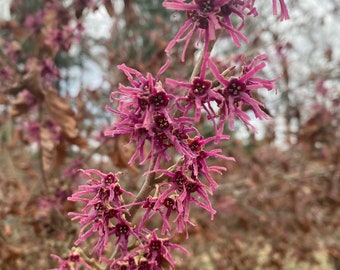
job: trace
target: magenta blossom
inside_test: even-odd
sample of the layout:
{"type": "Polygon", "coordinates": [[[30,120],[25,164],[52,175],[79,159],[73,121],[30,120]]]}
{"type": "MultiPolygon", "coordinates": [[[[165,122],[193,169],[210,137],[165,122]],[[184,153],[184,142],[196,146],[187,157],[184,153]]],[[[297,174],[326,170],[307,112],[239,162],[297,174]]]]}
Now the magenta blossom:
{"type": "Polygon", "coordinates": [[[208,47],[209,41],[216,39],[216,30],[224,29],[228,31],[235,45],[239,47],[241,45],[240,40],[248,42],[246,37],[239,31],[244,27],[245,17],[250,15],[257,16],[257,12],[254,6],[254,1],[241,1],[219,0],[194,0],[189,2],[182,0],[165,0],[163,4],[166,8],[181,11],[185,11],[187,14],[187,19],[174,38],[169,44],[165,50],[168,54],[177,42],[185,41],[185,43],[182,55],[182,61],[184,61],[185,53],[190,41],[196,32],[198,35],[198,40],[204,42],[204,53],[208,53],[208,47]],[[231,16],[234,15],[240,19],[241,22],[236,28],[233,24],[231,16]]]}
{"type": "Polygon", "coordinates": [[[185,117],[189,117],[191,111],[193,111],[194,117],[192,121],[196,122],[200,122],[202,110],[204,110],[207,114],[207,118],[213,122],[214,128],[216,130],[215,118],[219,117],[218,116],[213,108],[212,104],[213,102],[222,98],[220,94],[214,89],[211,81],[205,79],[207,59],[203,59],[202,65],[199,77],[195,77],[191,83],[186,82],[182,82],[169,78],[166,79],[166,83],[175,87],[182,87],[188,89],[184,97],[179,97],[176,104],[178,108],[183,114],[185,117]]]}
{"type": "MultiPolygon", "coordinates": [[[[193,224],[189,220],[189,214],[190,204],[193,203],[202,208],[208,211],[211,215],[211,220],[216,212],[212,207],[211,203],[208,196],[209,189],[197,179],[192,179],[188,177],[181,171],[177,171],[174,173],[166,171],[161,170],[161,172],[171,177],[171,181],[160,185],[160,190],[165,189],[161,194],[154,205],[154,209],[157,209],[164,205],[164,206],[173,211],[176,210],[177,214],[176,220],[183,218],[183,222],[186,223],[193,224]]],[[[177,228],[178,231],[181,231],[180,228],[177,228]]]]}
{"type": "Polygon", "coordinates": [[[184,254],[189,255],[189,252],[184,248],[178,245],[171,243],[169,239],[165,238],[165,239],[158,238],[156,233],[156,229],[150,233],[149,238],[146,238],[146,244],[137,248],[136,251],[140,251],[147,260],[149,267],[146,269],[159,269],[159,270],[163,269],[162,265],[166,262],[170,265],[171,269],[175,269],[175,261],[170,252],[169,249],[177,249],[183,252],[184,254]]]}
{"type": "Polygon", "coordinates": [[[130,235],[132,235],[137,241],[140,237],[135,231],[131,224],[125,221],[122,221],[118,223],[111,229],[111,233],[115,234],[117,238],[116,244],[115,244],[119,249],[123,258],[128,252],[128,240],[130,235]]]}
{"type": "Polygon", "coordinates": [[[77,245],[84,241],[92,235],[97,234],[97,241],[92,251],[96,251],[98,256],[100,256],[107,245],[109,241],[110,236],[114,234],[116,229],[112,229],[115,223],[120,224],[125,223],[125,216],[128,215],[127,205],[122,205],[122,195],[126,194],[134,198],[134,195],[122,189],[118,183],[117,175],[111,173],[105,174],[97,170],[80,170],[86,175],[90,177],[90,179],[86,185],[79,186],[79,191],[73,194],[68,200],[81,202],[86,204],[81,211],[81,213],[71,212],[68,215],[73,216],[72,220],[80,219],[79,224],[83,226],[80,231],[78,240],[74,243],[77,245]]]}
{"type": "Polygon", "coordinates": [[[28,15],[25,20],[24,24],[26,28],[27,29],[31,30],[37,33],[41,31],[43,27],[44,23],[45,10],[38,10],[35,14],[31,15],[28,15]]]}
{"type": "Polygon", "coordinates": [[[253,130],[255,131],[255,127],[250,124],[250,117],[242,109],[242,105],[248,105],[254,113],[256,118],[261,119],[268,119],[270,118],[263,110],[264,105],[252,97],[252,92],[261,88],[264,88],[268,90],[274,89],[277,79],[270,80],[254,76],[261,71],[266,65],[264,61],[266,57],[265,55],[259,55],[252,60],[250,64],[246,65],[243,57],[242,60],[244,64],[240,76],[229,78],[225,78],[218,70],[217,66],[209,58],[208,64],[212,72],[217,80],[221,85],[218,91],[224,99],[217,101],[220,112],[220,120],[217,135],[222,134],[225,122],[229,119],[229,128],[234,131],[234,124],[235,118],[238,118],[253,130]]]}
{"type": "Polygon", "coordinates": [[[168,265],[167,269],[175,269],[175,260],[171,254],[170,249],[176,249],[182,252],[186,255],[189,255],[189,252],[184,248],[179,245],[170,242],[170,239],[166,238],[159,238],[156,233],[156,230],[151,232],[145,228],[144,236],[139,240],[141,241],[139,246],[129,251],[125,256],[121,256],[119,259],[111,260],[111,261],[104,259],[102,260],[110,264],[110,269],[121,270],[140,270],[144,269],[157,270],[165,269],[164,266],[168,265]]]}
{"type": "Polygon", "coordinates": [[[65,259],[63,259],[56,255],[52,254],[50,256],[58,261],[59,265],[58,268],[49,269],[52,270],[68,270],[75,269],[73,270],[84,269],[85,266],[85,268],[90,270],[93,268],[88,264],[84,261],[84,260],[79,254],[74,252],[70,252],[69,256],[65,259]]]}
{"type": "Polygon", "coordinates": [[[119,102],[117,110],[107,107],[107,109],[118,117],[118,121],[113,125],[113,129],[105,132],[105,136],[114,136],[118,134],[126,134],[130,135],[130,141],[136,143],[136,151],[129,161],[130,165],[138,158],[142,164],[151,158],[156,157],[156,168],[163,159],[170,160],[172,156],[168,153],[168,149],[175,148],[180,155],[191,154],[185,142],[185,140],[190,132],[196,132],[187,118],[173,116],[174,110],[174,96],[168,93],[163,87],[161,82],[157,80],[158,75],[154,78],[149,72],[145,78],[141,73],[134,69],[122,65],[118,67],[126,74],[130,82],[131,86],[126,86],[120,85],[119,91],[112,93],[112,101],[116,100],[119,102]],[[147,156],[144,156],[145,151],[144,147],[146,142],[150,142],[150,148],[147,156]]]}
{"type": "Polygon", "coordinates": [[[229,139],[229,135],[219,135],[221,136],[216,136],[205,139],[201,136],[197,136],[194,138],[188,140],[188,145],[194,154],[194,157],[186,156],[184,159],[184,165],[191,170],[191,178],[195,180],[200,179],[203,175],[208,182],[211,189],[211,193],[215,191],[218,185],[212,177],[211,172],[222,174],[222,171],[227,171],[226,167],[218,166],[208,166],[207,161],[208,158],[211,157],[222,159],[228,161],[234,161],[234,158],[228,157],[219,153],[223,151],[220,149],[213,149],[209,151],[203,150],[206,144],[212,141],[217,142],[220,140],[229,139]]]}

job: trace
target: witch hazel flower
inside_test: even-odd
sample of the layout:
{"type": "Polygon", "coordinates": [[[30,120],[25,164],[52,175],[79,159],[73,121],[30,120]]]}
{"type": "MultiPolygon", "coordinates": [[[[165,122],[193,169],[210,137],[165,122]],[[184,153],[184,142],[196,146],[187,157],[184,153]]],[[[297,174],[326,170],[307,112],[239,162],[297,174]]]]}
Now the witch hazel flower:
{"type": "Polygon", "coordinates": [[[111,231],[111,233],[114,233],[117,238],[115,245],[120,250],[121,254],[121,256],[125,256],[128,252],[128,244],[129,236],[132,235],[135,239],[139,239],[141,237],[140,236],[132,226],[131,224],[126,221],[121,221],[115,225],[111,231]]]}
{"type": "Polygon", "coordinates": [[[169,249],[177,249],[184,253],[185,255],[189,255],[189,252],[184,248],[179,245],[170,242],[169,238],[159,238],[156,233],[156,229],[150,233],[146,239],[146,244],[141,246],[136,249],[137,253],[139,251],[143,253],[143,256],[146,260],[148,264],[148,269],[155,269],[159,270],[163,269],[164,265],[167,264],[169,265],[170,269],[175,269],[175,261],[170,252],[169,249]]]}
{"type": "Polygon", "coordinates": [[[107,109],[118,117],[118,121],[113,125],[113,129],[105,132],[105,136],[114,136],[120,134],[126,134],[130,135],[130,141],[136,143],[136,150],[129,162],[130,165],[138,158],[142,164],[156,156],[156,163],[155,167],[158,167],[162,159],[170,160],[171,157],[167,150],[172,147],[176,149],[179,154],[187,154],[188,150],[184,141],[188,136],[187,134],[195,131],[188,119],[179,117],[175,118],[172,115],[174,105],[170,101],[176,98],[167,92],[163,87],[160,81],[158,81],[159,74],[154,78],[149,72],[145,77],[138,71],[121,64],[119,67],[125,74],[130,82],[131,86],[119,85],[119,91],[111,93],[111,101],[117,100],[119,104],[117,110],[107,106],[107,109]],[[145,142],[150,141],[150,149],[148,154],[144,157],[145,147],[145,142]]]}
{"type": "Polygon", "coordinates": [[[193,138],[188,139],[188,143],[189,147],[195,155],[192,157],[188,156],[184,157],[183,165],[191,170],[191,178],[196,180],[204,176],[209,184],[211,191],[211,195],[215,191],[218,186],[215,180],[211,177],[211,172],[222,174],[222,172],[227,170],[226,167],[220,166],[209,166],[207,163],[207,158],[212,157],[228,161],[235,161],[233,157],[228,157],[222,154],[222,150],[217,148],[209,151],[204,150],[204,146],[208,143],[213,141],[216,143],[222,140],[229,139],[229,136],[227,135],[214,136],[206,139],[201,135],[193,138]]]}
{"type": "Polygon", "coordinates": [[[164,196],[161,195],[162,198],[159,197],[148,197],[142,207],[147,209],[146,210],[137,228],[138,231],[140,232],[144,230],[146,221],[151,220],[154,216],[158,214],[161,218],[161,235],[171,235],[174,226],[171,224],[177,224],[175,228],[175,232],[186,232],[186,235],[188,235],[188,225],[195,226],[195,224],[191,222],[188,218],[186,220],[184,219],[185,215],[184,211],[178,212],[177,204],[177,200],[175,196],[163,198],[164,196]],[[157,209],[155,206],[156,202],[159,202],[159,205],[157,205],[157,209]],[[171,218],[174,214],[176,218],[171,220],[171,218]]]}
{"type": "Polygon", "coordinates": [[[213,89],[212,81],[205,79],[207,58],[204,58],[203,60],[201,69],[199,77],[194,77],[191,83],[187,82],[182,82],[169,78],[166,79],[166,83],[175,87],[180,87],[188,89],[186,96],[177,98],[176,103],[178,109],[182,112],[184,116],[189,117],[192,110],[194,115],[192,121],[199,123],[203,109],[207,114],[207,118],[212,121],[216,131],[216,125],[214,119],[218,117],[218,116],[212,106],[212,103],[217,100],[221,99],[221,95],[213,89]]]}
{"type": "Polygon", "coordinates": [[[113,92],[111,96],[111,101],[117,100],[119,103],[117,110],[107,107],[107,110],[118,116],[119,120],[114,125],[112,131],[106,131],[105,136],[114,136],[118,134],[131,134],[131,140],[136,142],[137,146],[137,151],[130,161],[131,164],[138,156],[143,163],[144,157],[144,145],[146,140],[150,140],[153,134],[152,133],[153,128],[157,127],[162,130],[166,130],[173,121],[171,116],[167,107],[172,96],[166,93],[158,79],[153,77],[149,72],[145,78],[138,70],[130,68],[123,64],[117,67],[124,72],[132,86],[119,85],[119,91],[113,92]]]}
{"type": "Polygon", "coordinates": [[[39,69],[41,76],[44,80],[46,82],[49,84],[50,84],[60,78],[59,71],[59,69],[55,66],[54,62],[50,59],[43,59],[39,65],[39,69]]]}
{"type": "Polygon", "coordinates": [[[271,119],[263,110],[264,105],[252,96],[252,92],[261,88],[269,90],[276,88],[275,83],[278,79],[267,79],[260,77],[256,77],[256,74],[260,72],[266,65],[264,61],[267,57],[264,55],[259,55],[252,60],[248,65],[245,64],[244,57],[242,57],[243,65],[241,73],[238,77],[234,77],[226,78],[219,72],[217,67],[211,59],[208,59],[208,65],[217,80],[221,85],[217,91],[223,96],[223,99],[217,101],[220,112],[219,124],[217,132],[217,136],[223,132],[225,122],[229,120],[229,128],[234,131],[234,126],[235,118],[239,119],[252,129],[254,131],[256,131],[255,127],[250,123],[250,116],[242,110],[242,105],[248,105],[254,113],[255,117],[259,119],[271,119]]]}
{"type": "Polygon", "coordinates": [[[137,247],[131,250],[123,258],[123,256],[110,262],[110,269],[119,270],[132,270],[151,269],[155,270],[168,269],[175,269],[175,260],[171,254],[170,250],[176,249],[187,255],[190,253],[184,248],[179,245],[172,243],[169,238],[162,238],[158,237],[156,233],[157,229],[150,231],[145,228],[143,236],[140,240],[141,244],[137,247]]]}
{"type": "Polygon", "coordinates": [[[145,211],[136,229],[138,232],[142,232],[145,228],[145,223],[157,214],[161,216],[162,225],[161,227],[161,231],[162,235],[170,235],[170,231],[172,228],[170,220],[170,216],[172,213],[176,208],[174,199],[168,197],[163,203],[164,207],[158,207],[156,210],[155,205],[159,198],[155,197],[151,197],[149,196],[143,203],[142,208],[146,209],[145,210],[145,211]]]}
{"type": "MultiPolygon", "coordinates": [[[[164,170],[159,171],[170,177],[170,182],[161,184],[158,189],[165,189],[158,198],[154,206],[154,210],[164,206],[168,209],[166,216],[168,219],[170,211],[177,211],[177,216],[175,220],[176,222],[181,218],[183,218],[184,223],[189,223],[193,225],[189,220],[189,207],[191,202],[202,208],[208,211],[211,215],[211,220],[216,212],[212,207],[211,203],[208,196],[210,192],[209,188],[202,183],[197,179],[191,179],[185,175],[183,169],[175,172],[171,172],[164,170]],[[194,197],[197,195],[198,199],[194,197]]],[[[181,232],[183,228],[176,227],[178,231],[181,232]]]]}
{"type": "MultiPolygon", "coordinates": [[[[78,186],[80,190],[67,199],[71,201],[86,203],[80,213],[74,212],[69,212],[69,216],[73,216],[72,220],[79,220],[79,223],[82,227],[80,231],[78,239],[74,244],[77,245],[84,241],[94,234],[97,235],[97,240],[92,251],[95,251],[99,257],[103,252],[109,241],[110,236],[114,234],[118,237],[118,242],[123,242],[126,244],[121,238],[122,233],[117,233],[120,231],[117,227],[122,226],[123,222],[126,225],[125,216],[128,215],[127,205],[123,205],[123,201],[122,194],[126,194],[134,198],[134,195],[122,189],[118,183],[118,179],[116,175],[112,173],[105,174],[97,170],[91,169],[93,170],[80,170],[86,175],[90,177],[90,179],[86,185],[78,186]],[[97,178],[93,178],[94,174],[97,178]]],[[[124,249],[122,243],[120,246],[123,251],[124,249]]]]}
{"type": "MultiPolygon", "coordinates": [[[[212,171],[220,174],[227,169],[221,166],[208,166],[206,160],[210,157],[218,158],[230,161],[235,159],[220,154],[222,149],[215,149],[208,151],[203,151],[204,145],[216,139],[214,137],[205,139],[201,136],[187,139],[187,144],[193,155],[184,156],[183,165],[174,172],[166,170],[158,169],[147,173],[157,172],[169,177],[169,182],[159,184],[157,191],[158,197],[154,198],[149,198],[145,203],[146,211],[140,223],[142,227],[146,220],[151,218],[157,212],[162,216],[162,234],[168,234],[172,228],[169,221],[170,215],[176,212],[176,217],[174,220],[177,224],[176,232],[187,231],[187,224],[194,225],[189,219],[189,214],[190,204],[193,203],[211,213],[211,220],[216,212],[212,207],[209,197],[217,188],[217,184],[211,175],[212,171]],[[200,181],[204,176],[210,186],[207,186],[200,181]]],[[[224,136],[220,139],[228,139],[230,136],[224,136]]]]}
{"type": "Polygon", "coordinates": [[[185,42],[182,54],[182,61],[184,61],[185,54],[190,41],[195,34],[198,33],[198,41],[204,41],[204,52],[208,53],[208,45],[210,41],[216,39],[216,32],[219,30],[224,29],[228,31],[235,45],[239,47],[241,45],[240,40],[248,42],[247,38],[240,32],[244,25],[245,17],[250,15],[257,16],[257,12],[254,6],[254,1],[242,1],[220,0],[194,0],[189,2],[182,0],[166,0],[162,3],[166,8],[178,11],[185,11],[187,14],[187,19],[174,38],[168,45],[164,51],[168,54],[177,42],[185,42]],[[242,21],[236,28],[232,22],[231,15],[235,15],[242,21]]]}
{"type": "Polygon", "coordinates": [[[84,269],[84,268],[89,270],[93,269],[89,264],[85,262],[85,261],[77,252],[71,251],[69,255],[66,259],[62,259],[62,258],[54,254],[51,254],[50,256],[58,261],[59,265],[57,268],[53,268],[49,270],[69,270],[74,269],[72,270],[84,269]]]}

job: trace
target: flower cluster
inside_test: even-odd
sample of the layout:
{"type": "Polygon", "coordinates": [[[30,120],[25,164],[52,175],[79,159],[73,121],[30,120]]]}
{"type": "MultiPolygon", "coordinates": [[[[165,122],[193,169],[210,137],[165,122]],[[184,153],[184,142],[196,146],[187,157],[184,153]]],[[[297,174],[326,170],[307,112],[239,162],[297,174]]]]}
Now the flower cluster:
{"type": "Polygon", "coordinates": [[[201,72],[199,77],[195,77],[191,83],[187,82],[181,82],[170,78],[165,81],[175,87],[182,87],[188,90],[185,96],[177,99],[177,107],[185,116],[194,115],[192,121],[199,122],[203,111],[207,114],[207,119],[211,120],[213,124],[215,133],[217,139],[223,137],[225,123],[228,121],[230,130],[234,130],[234,125],[235,119],[239,119],[255,132],[255,128],[250,122],[250,116],[241,108],[246,107],[252,110],[256,118],[261,119],[270,119],[264,110],[264,105],[253,97],[252,92],[261,89],[271,90],[275,88],[275,83],[278,79],[267,79],[256,76],[266,65],[265,61],[266,57],[265,55],[256,56],[248,65],[243,56],[240,73],[238,75],[226,77],[226,73],[230,73],[234,67],[228,67],[225,72],[220,72],[216,64],[209,58],[203,61],[201,72]],[[206,67],[207,66],[215,78],[214,84],[212,81],[205,79],[206,67]]]}
{"type": "MultiPolygon", "coordinates": [[[[258,14],[255,5],[255,0],[238,1],[232,0],[194,0],[190,1],[180,0],[164,0],[163,5],[168,9],[186,12],[187,19],[174,38],[168,45],[164,52],[169,53],[176,43],[181,42],[185,42],[182,54],[182,61],[184,61],[186,51],[190,41],[197,32],[198,36],[198,41],[204,43],[204,54],[208,53],[209,42],[216,39],[217,32],[223,29],[229,33],[234,44],[238,47],[241,45],[241,40],[247,43],[248,41],[241,31],[245,25],[245,18],[248,16],[257,16],[258,14]],[[234,25],[234,21],[238,21],[238,25],[234,25]]],[[[289,18],[288,12],[284,0],[279,0],[281,11],[280,19],[284,20],[289,18]]],[[[273,13],[277,15],[277,0],[273,0],[273,13]]]]}
{"type": "Polygon", "coordinates": [[[86,269],[90,270],[93,269],[82,257],[79,253],[71,251],[66,259],[62,259],[62,258],[54,254],[51,254],[51,257],[57,260],[59,264],[59,267],[57,268],[49,269],[52,270],[65,270],[76,269],[74,270],[82,269],[86,269]]]}
{"type": "MultiPolygon", "coordinates": [[[[258,55],[249,62],[242,56],[238,67],[234,66],[223,67],[224,71],[210,56],[210,43],[216,39],[220,30],[227,30],[236,46],[240,46],[240,40],[247,42],[247,38],[241,33],[247,16],[258,16],[254,0],[239,1],[229,0],[166,0],[162,3],[166,8],[186,12],[188,18],[165,50],[168,60],[154,77],[151,73],[144,74],[123,64],[118,66],[128,79],[129,85],[120,84],[119,89],[111,94],[112,107],[107,106],[107,110],[115,116],[115,121],[110,129],[105,132],[106,136],[114,137],[122,134],[128,136],[136,148],[128,164],[149,165],[145,172],[146,180],[139,193],[135,196],[121,187],[116,174],[110,173],[106,174],[96,170],[81,170],[89,179],[88,183],[79,187],[79,191],[73,194],[68,200],[85,203],[80,213],[74,212],[68,214],[82,226],[76,245],[95,235],[94,250],[101,261],[107,263],[111,269],[163,269],[164,263],[174,270],[175,262],[168,249],[178,249],[187,254],[186,250],[177,245],[170,243],[170,239],[177,233],[185,232],[188,238],[188,227],[194,225],[190,211],[193,206],[206,210],[212,220],[216,212],[213,208],[210,198],[218,187],[213,174],[221,174],[227,167],[210,165],[209,158],[214,158],[226,162],[235,160],[224,155],[221,149],[215,146],[222,140],[230,139],[225,133],[226,122],[232,131],[235,121],[239,120],[255,131],[247,113],[250,109],[258,119],[269,119],[263,109],[264,105],[255,98],[254,91],[261,89],[273,90],[277,79],[264,79],[259,74],[266,65],[266,55],[258,55]],[[182,62],[190,42],[195,33],[198,33],[198,41],[203,42],[202,57],[195,68],[195,73],[189,81],[180,81],[175,78],[162,78],[170,64],[170,52],[177,42],[185,42],[182,57],[182,62]],[[212,123],[214,131],[213,135],[205,137],[197,126],[206,120],[212,123]],[[160,231],[149,229],[148,224],[155,217],[161,220],[160,231]],[[109,260],[105,256],[105,251],[111,242],[116,247],[109,260]],[[142,212],[137,223],[132,222],[137,209],[142,212]],[[214,149],[208,150],[207,144],[215,144],[214,149]],[[163,168],[169,163],[174,164],[167,169],[163,168]],[[124,199],[130,198],[130,202],[126,204],[124,199]]],[[[279,0],[281,11],[281,20],[289,18],[284,1],[279,0]]],[[[277,1],[273,0],[273,13],[277,15],[277,1]]]]}
{"type": "Polygon", "coordinates": [[[157,235],[155,230],[151,232],[147,230],[146,234],[142,240],[144,244],[140,245],[129,253],[129,255],[114,261],[110,264],[111,269],[125,269],[129,270],[146,269],[150,269],[159,270],[164,269],[164,266],[168,265],[171,269],[175,269],[175,261],[170,252],[169,249],[177,249],[188,255],[188,251],[184,248],[179,245],[170,242],[169,238],[159,238],[157,235]]]}
{"type": "Polygon", "coordinates": [[[155,79],[149,72],[145,78],[141,73],[134,69],[122,65],[118,66],[126,75],[132,86],[126,86],[120,85],[119,91],[112,93],[112,100],[118,100],[119,104],[117,110],[107,107],[109,111],[118,116],[118,121],[113,125],[113,129],[105,133],[106,136],[114,136],[118,134],[129,134],[132,142],[136,142],[136,150],[129,163],[134,163],[138,157],[141,165],[147,161],[156,156],[156,162],[155,167],[158,167],[162,159],[170,160],[171,158],[168,149],[175,148],[179,155],[190,155],[190,150],[186,142],[190,133],[196,133],[198,132],[185,117],[175,117],[173,113],[175,104],[170,102],[176,98],[166,91],[161,82],[157,80],[158,74],[155,79]],[[150,142],[149,153],[144,156],[146,142],[150,142]]]}
{"type": "Polygon", "coordinates": [[[174,38],[169,44],[165,50],[168,54],[177,42],[185,41],[185,43],[182,55],[182,61],[184,61],[185,53],[190,41],[196,32],[199,36],[198,40],[204,42],[204,52],[207,53],[208,49],[209,41],[216,39],[216,31],[223,29],[227,30],[236,46],[241,46],[240,40],[247,42],[247,38],[240,32],[244,25],[245,16],[251,15],[256,16],[257,12],[253,5],[254,5],[254,1],[241,1],[219,0],[195,0],[188,3],[184,0],[180,1],[164,1],[164,6],[169,9],[180,11],[185,11],[187,14],[187,19],[174,38]],[[231,15],[234,15],[240,19],[240,23],[238,26],[234,26],[231,19],[231,15]]]}
{"type": "Polygon", "coordinates": [[[69,215],[73,217],[72,220],[79,220],[79,224],[83,226],[80,232],[79,237],[75,244],[78,245],[93,235],[96,235],[97,239],[93,249],[97,254],[100,257],[109,242],[109,238],[114,234],[117,238],[116,244],[124,255],[127,251],[127,240],[130,234],[138,238],[131,227],[131,224],[126,220],[126,216],[128,213],[124,204],[123,194],[130,196],[134,199],[134,195],[119,186],[117,175],[111,173],[105,174],[97,170],[80,170],[90,178],[86,185],[79,186],[79,191],[68,198],[71,201],[86,203],[80,213],[74,212],[70,212],[69,215]],[[94,178],[96,175],[99,179],[94,178]]]}

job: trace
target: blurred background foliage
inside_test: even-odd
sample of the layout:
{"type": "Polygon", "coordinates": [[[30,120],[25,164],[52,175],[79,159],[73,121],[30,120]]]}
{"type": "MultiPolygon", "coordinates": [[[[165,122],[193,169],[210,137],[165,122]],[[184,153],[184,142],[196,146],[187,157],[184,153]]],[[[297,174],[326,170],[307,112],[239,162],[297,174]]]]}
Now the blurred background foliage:
{"type": "MultiPolygon", "coordinates": [[[[12,0],[9,18],[0,19],[0,204],[0,269],[44,269],[54,266],[49,253],[65,255],[76,238],[78,227],[70,222],[66,214],[77,206],[65,200],[82,181],[76,171],[79,168],[96,168],[105,171],[126,171],[122,184],[132,191],[137,191],[141,184],[138,180],[143,172],[143,167],[129,167],[127,163],[133,149],[124,136],[113,139],[104,138],[103,131],[114,119],[105,110],[111,92],[127,79],[116,69],[116,65],[123,63],[141,71],[155,74],[165,62],[164,49],[186,18],[183,14],[166,11],[159,0],[140,1],[124,0],[117,1],[103,0],[32,1],[12,0]]],[[[318,1],[287,1],[292,20],[279,23],[277,18],[271,15],[270,1],[257,0],[260,16],[248,20],[244,31],[250,42],[236,49],[226,35],[214,47],[213,54],[221,65],[231,65],[241,53],[249,57],[263,53],[268,53],[268,67],[264,76],[271,78],[281,76],[277,93],[261,94],[260,99],[264,101],[273,120],[262,123],[252,121],[260,131],[255,135],[239,123],[230,141],[223,144],[225,155],[236,157],[237,163],[227,165],[229,171],[217,179],[220,185],[212,203],[218,212],[213,223],[206,214],[198,211],[193,215],[198,226],[192,228],[189,241],[180,236],[175,240],[191,251],[191,256],[182,260],[177,269],[340,269],[340,168],[340,113],[340,37],[340,6],[336,0],[318,1]]],[[[173,52],[174,59],[166,75],[182,80],[189,78],[196,56],[195,44],[191,44],[185,64],[179,61],[181,44],[173,52]]],[[[203,121],[200,128],[210,135],[210,126],[203,121]]]]}

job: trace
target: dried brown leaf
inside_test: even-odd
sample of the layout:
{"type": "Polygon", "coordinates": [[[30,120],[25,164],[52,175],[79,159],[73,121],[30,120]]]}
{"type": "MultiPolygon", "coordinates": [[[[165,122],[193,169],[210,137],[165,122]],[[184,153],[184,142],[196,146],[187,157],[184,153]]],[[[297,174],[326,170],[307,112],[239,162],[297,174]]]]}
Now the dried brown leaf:
{"type": "Polygon", "coordinates": [[[88,147],[88,143],[86,139],[78,135],[76,138],[69,138],[68,141],[73,144],[76,145],[81,148],[86,148],[88,147]]]}
{"type": "Polygon", "coordinates": [[[118,136],[112,149],[108,154],[110,158],[112,163],[117,167],[121,169],[124,168],[124,169],[128,169],[132,172],[138,174],[139,170],[135,167],[128,164],[128,162],[133,154],[134,148],[132,144],[128,144],[128,138],[125,136],[121,135],[119,136],[118,136]]]}
{"type": "Polygon", "coordinates": [[[54,171],[57,171],[64,162],[67,156],[67,145],[64,143],[62,142],[56,145],[54,168],[54,171]]]}
{"type": "Polygon", "coordinates": [[[49,88],[44,90],[45,100],[46,105],[53,119],[61,126],[62,130],[65,135],[67,139],[75,139],[78,135],[77,122],[75,118],[75,115],[66,99],[61,97],[53,89],[49,88]]]}
{"type": "Polygon", "coordinates": [[[8,102],[8,100],[6,96],[2,93],[0,93],[0,104],[2,104],[6,105],[8,102]]]}
{"type": "Polygon", "coordinates": [[[24,114],[28,112],[31,106],[28,105],[24,97],[19,95],[16,99],[12,100],[10,103],[11,107],[10,108],[10,114],[12,117],[16,117],[24,114]]]}
{"type": "Polygon", "coordinates": [[[4,20],[0,20],[0,29],[7,29],[11,31],[11,33],[13,33],[16,39],[23,39],[27,34],[27,30],[26,30],[22,27],[18,21],[11,20],[11,21],[4,20]]]}
{"type": "Polygon", "coordinates": [[[42,156],[42,163],[43,169],[45,173],[50,171],[51,167],[52,166],[55,154],[55,150],[56,146],[53,136],[48,128],[42,127],[40,129],[40,140],[42,156]]]}
{"type": "Polygon", "coordinates": [[[4,92],[5,94],[16,95],[24,89],[26,89],[31,92],[32,95],[38,100],[42,100],[43,98],[43,92],[42,90],[43,88],[40,75],[38,70],[34,67],[32,67],[32,70],[26,74],[25,74],[21,80],[5,90],[4,92]]]}

